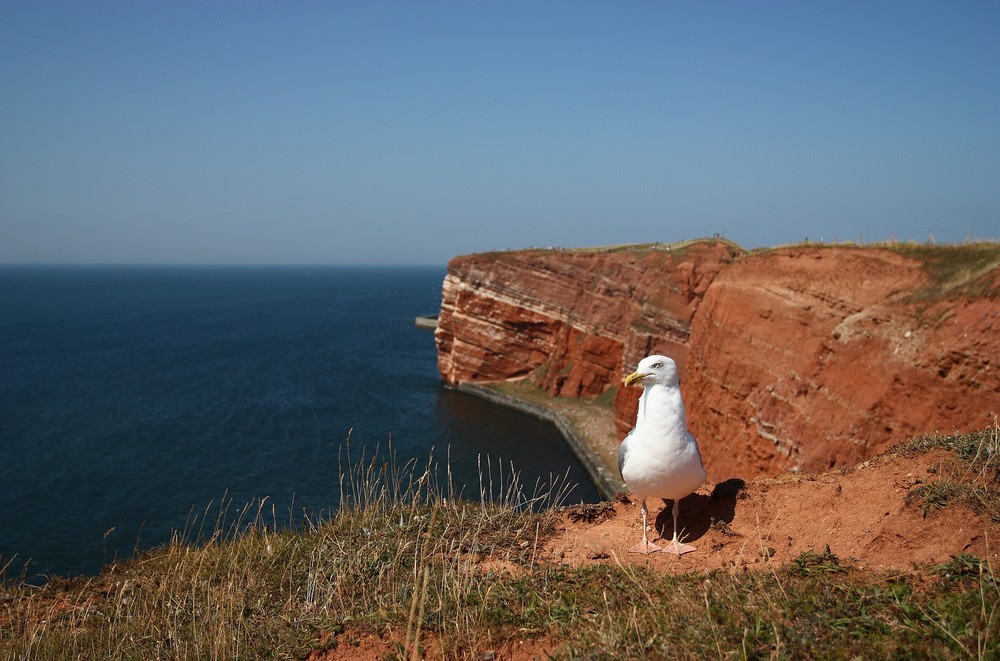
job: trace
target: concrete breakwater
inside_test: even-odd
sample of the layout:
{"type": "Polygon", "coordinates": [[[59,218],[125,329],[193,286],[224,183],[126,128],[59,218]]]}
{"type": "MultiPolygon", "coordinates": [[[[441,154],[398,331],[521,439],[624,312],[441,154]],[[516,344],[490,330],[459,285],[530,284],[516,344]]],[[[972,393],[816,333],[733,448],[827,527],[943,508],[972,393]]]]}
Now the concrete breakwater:
{"type": "Polygon", "coordinates": [[[583,465],[603,496],[609,499],[626,488],[619,475],[597,451],[565,414],[528,401],[515,397],[484,385],[462,382],[457,385],[458,390],[550,422],[554,424],[583,465]]]}

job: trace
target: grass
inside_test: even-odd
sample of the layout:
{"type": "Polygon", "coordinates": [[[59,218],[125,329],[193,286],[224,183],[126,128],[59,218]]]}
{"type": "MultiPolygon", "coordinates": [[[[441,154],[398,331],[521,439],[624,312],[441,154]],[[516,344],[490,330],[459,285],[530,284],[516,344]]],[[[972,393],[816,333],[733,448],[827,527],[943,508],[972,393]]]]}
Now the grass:
{"type": "MultiPolygon", "coordinates": [[[[326,521],[310,521],[300,530],[280,529],[261,503],[229,515],[230,503],[204,515],[166,545],[132,561],[110,566],[97,578],[55,579],[40,588],[9,580],[0,590],[0,659],[122,658],[127,659],[304,658],[311,650],[349,648],[368,634],[388,641],[380,658],[409,658],[424,651],[445,658],[478,658],[515,640],[541,640],[556,659],[681,658],[996,658],[1000,657],[1000,591],[993,567],[975,556],[961,555],[939,565],[885,574],[856,568],[829,552],[803,554],[786,566],[762,570],[734,569],[671,575],[641,565],[599,564],[575,568],[540,560],[538,550],[559,519],[560,488],[525,487],[507,467],[483,466],[479,503],[457,498],[445,468],[433,462],[398,465],[390,455],[348,458],[339,482],[344,506],[326,521]]],[[[922,437],[896,451],[918,453],[941,447],[955,450],[956,466],[940,468],[986,474],[994,467],[997,426],[978,435],[922,437]]],[[[602,516],[598,507],[583,516],[602,516]]]]}
{"type": "Polygon", "coordinates": [[[737,243],[720,236],[714,236],[673,242],[671,243],[655,242],[631,244],[612,244],[596,246],[574,247],[532,247],[509,250],[497,250],[476,254],[481,258],[496,258],[509,253],[540,254],[556,253],[573,254],[599,254],[628,253],[643,256],[653,253],[664,253],[671,254],[676,257],[682,255],[693,246],[705,243],[724,243],[731,247],[733,255],[742,255],[745,251],[737,243]]]}
{"type": "Polygon", "coordinates": [[[954,452],[933,468],[935,480],[912,489],[906,496],[906,502],[920,504],[926,517],[932,511],[954,504],[966,506],[1000,524],[1000,489],[995,488],[1000,480],[1000,423],[994,414],[992,426],[977,432],[953,435],[933,434],[918,436],[892,449],[901,454],[923,453],[936,448],[950,450],[954,452]]]}
{"type": "Polygon", "coordinates": [[[1000,242],[982,242],[964,245],[889,244],[885,247],[922,262],[930,281],[927,286],[909,296],[914,302],[927,302],[960,296],[971,298],[995,298],[1000,292],[1000,281],[985,276],[1000,265],[1000,242]]]}

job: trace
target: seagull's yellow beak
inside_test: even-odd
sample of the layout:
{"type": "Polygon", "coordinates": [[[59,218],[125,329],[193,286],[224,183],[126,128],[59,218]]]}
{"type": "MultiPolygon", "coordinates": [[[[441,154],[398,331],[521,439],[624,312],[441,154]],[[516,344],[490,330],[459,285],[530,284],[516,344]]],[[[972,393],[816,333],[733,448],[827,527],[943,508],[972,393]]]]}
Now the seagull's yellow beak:
{"type": "Polygon", "coordinates": [[[635,383],[642,381],[650,375],[649,373],[643,373],[637,371],[632,373],[625,377],[624,382],[626,387],[633,385],[635,383]]]}

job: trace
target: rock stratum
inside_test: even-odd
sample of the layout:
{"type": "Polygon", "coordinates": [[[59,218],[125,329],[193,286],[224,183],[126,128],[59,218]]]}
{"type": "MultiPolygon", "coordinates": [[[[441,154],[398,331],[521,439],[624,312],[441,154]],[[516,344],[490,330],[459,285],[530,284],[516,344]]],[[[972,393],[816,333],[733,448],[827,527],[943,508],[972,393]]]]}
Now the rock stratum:
{"type": "Polygon", "coordinates": [[[749,252],[726,240],[702,240],[679,244],[579,250],[529,250],[460,256],[450,261],[442,289],[442,304],[436,338],[440,376],[450,385],[528,379],[552,395],[567,398],[608,398],[613,401],[616,431],[622,437],[633,425],[639,391],[621,387],[622,378],[647,354],[664,352],[678,362],[690,430],[699,440],[710,480],[775,475],[788,470],[816,472],[858,463],[917,433],[964,431],[986,427],[990,413],[1000,412],[1000,243],[959,246],[915,246],[801,245],[749,252]]]}

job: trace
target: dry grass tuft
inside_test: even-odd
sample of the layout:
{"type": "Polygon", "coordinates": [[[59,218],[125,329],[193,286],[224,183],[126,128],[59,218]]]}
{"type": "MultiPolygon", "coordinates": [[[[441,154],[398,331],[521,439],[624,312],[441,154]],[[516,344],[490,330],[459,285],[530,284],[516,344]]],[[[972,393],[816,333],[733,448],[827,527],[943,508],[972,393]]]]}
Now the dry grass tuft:
{"type": "Polygon", "coordinates": [[[994,414],[992,426],[977,432],[948,436],[940,434],[920,435],[892,449],[902,454],[925,452],[935,448],[953,450],[956,458],[943,461],[934,468],[936,479],[909,492],[905,498],[908,503],[922,506],[925,517],[931,510],[940,509],[952,503],[960,504],[989,517],[1000,524],[1000,472],[1000,423],[994,414]]]}

